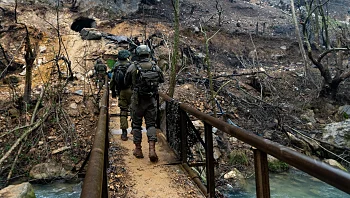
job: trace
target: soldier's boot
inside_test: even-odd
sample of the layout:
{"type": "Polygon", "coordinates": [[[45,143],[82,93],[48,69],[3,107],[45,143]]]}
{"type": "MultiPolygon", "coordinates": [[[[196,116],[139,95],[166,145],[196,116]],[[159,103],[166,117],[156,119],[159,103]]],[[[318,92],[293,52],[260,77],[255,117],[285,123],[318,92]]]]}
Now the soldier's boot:
{"type": "Polygon", "coordinates": [[[128,139],[127,134],[127,130],[126,129],[122,129],[121,140],[123,141],[127,141],[128,139]]]}
{"type": "Polygon", "coordinates": [[[158,157],[155,150],[155,141],[149,141],[149,157],[151,162],[156,162],[158,161],[158,157]]]}
{"type": "Polygon", "coordinates": [[[137,158],[144,158],[142,151],[142,148],[141,143],[135,143],[135,148],[133,152],[133,155],[137,158]]]}

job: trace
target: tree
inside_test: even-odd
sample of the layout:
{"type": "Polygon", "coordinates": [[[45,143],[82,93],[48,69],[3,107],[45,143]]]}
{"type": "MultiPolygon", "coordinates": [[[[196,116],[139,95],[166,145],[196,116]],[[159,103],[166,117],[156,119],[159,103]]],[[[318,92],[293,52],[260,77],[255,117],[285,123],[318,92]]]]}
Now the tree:
{"type": "Polygon", "coordinates": [[[30,102],[31,98],[31,94],[32,76],[32,70],[34,61],[36,57],[36,50],[35,48],[33,49],[31,44],[29,31],[28,30],[27,26],[25,25],[26,34],[25,43],[25,58],[26,66],[25,83],[24,94],[23,98],[24,102],[28,104],[30,102]]]}
{"type": "Polygon", "coordinates": [[[307,12],[301,16],[301,23],[303,32],[304,40],[306,44],[308,57],[311,61],[319,70],[323,78],[323,82],[320,94],[321,97],[328,97],[335,98],[340,84],[341,82],[350,77],[350,70],[343,65],[343,61],[336,57],[342,57],[343,53],[350,52],[349,40],[346,32],[344,32],[340,24],[337,24],[336,20],[332,19],[328,14],[327,5],[329,1],[322,2],[321,0],[310,0],[306,2],[307,12]],[[318,30],[318,19],[313,21],[313,16],[318,16],[321,18],[320,27],[320,34],[313,35],[310,27],[317,27],[316,30],[318,30]],[[311,45],[316,45],[319,50],[318,54],[315,54],[312,49],[311,45]],[[323,40],[322,45],[318,44],[317,40],[323,40]],[[334,64],[334,69],[331,71],[330,64],[334,64]],[[313,43],[312,36],[320,36],[315,39],[313,43]],[[330,55],[334,55],[335,58],[331,59],[330,55]],[[330,61],[323,61],[329,57],[330,61]],[[337,38],[339,42],[334,42],[337,38]],[[331,21],[335,21],[332,25],[331,21]]]}
{"type": "Polygon", "coordinates": [[[203,33],[205,41],[205,49],[206,51],[205,62],[207,69],[207,74],[209,81],[210,97],[211,105],[211,109],[212,107],[214,117],[217,117],[216,108],[216,93],[214,89],[213,82],[212,72],[212,68],[209,55],[210,55],[209,50],[209,42],[220,30],[220,29],[215,32],[212,36],[208,38],[207,33],[200,24],[201,30],[202,34],[203,33]]]}
{"type": "Polygon", "coordinates": [[[171,65],[171,69],[169,87],[168,95],[171,97],[173,97],[175,91],[176,79],[176,68],[178,56],[178,52],[179,36],[179,0],[172,0],[173,7],[174,11],[174,31],[175,29],[174,36],[174,41],[172,57],[171,65]]]}
{"type": "Polygon", "coordinates": [[[218,26],[220,26],[221,28],[222,24],[222,17],[223,9],[221,5],[218,0],[216,0],[216,4],[215,6],[217,11],[218,19],[218,26]]]}

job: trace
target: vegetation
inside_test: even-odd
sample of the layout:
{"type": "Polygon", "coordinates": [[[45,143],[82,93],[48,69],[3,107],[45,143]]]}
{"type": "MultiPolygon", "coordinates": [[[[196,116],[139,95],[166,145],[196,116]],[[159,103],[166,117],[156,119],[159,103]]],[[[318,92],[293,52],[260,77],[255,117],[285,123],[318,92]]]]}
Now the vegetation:
{"type": "Polygon", "coordinates": [[[230,159],[228,160],[231,165],[236,166],[248,166],[249,163],[248,158],[244,151],[240,150],[234,150],[229,154],[228,158],[230,159]]]}
{"type": "Polygon", "coordinates": [[[343,62],[343,57],[346,57],[350,51],[348,40],[349,33],[346,27],[342,26],[338,26],[335,30],[331,28],[331,18],[327,13],[329,12],[328,7],[329,1],[324,1],[326,2],[309,0],[310,1],[306,1],[306,13],[302,15],[301,21],[304,38],[306,44],[308,57],[311,61],[319,70],[323,79],[323,84],[319,96],[335,98],[339,87],[340,83],[350,77],[350,71],[348,70],[343,62]],[[313,51],[311,46],[312,44],[316,46],[318,50],[317,54],[313,51]],[[321,22],[318,22],[320,18],[321,22]]]}
{"type": "Polygon", "coordinates": [[[269,171],[274,172],[272,173],[277,173],[284,172],[288,170],[289,170],[289,165],[287,163],[277,160],[272,160],[274,161],[269,161],[268,163],[268,167],[269,171]]]}

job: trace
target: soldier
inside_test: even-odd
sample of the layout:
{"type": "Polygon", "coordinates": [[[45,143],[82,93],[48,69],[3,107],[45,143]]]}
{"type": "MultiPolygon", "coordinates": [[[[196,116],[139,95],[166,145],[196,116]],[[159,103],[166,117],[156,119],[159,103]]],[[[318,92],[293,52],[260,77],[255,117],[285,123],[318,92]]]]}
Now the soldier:
{"type": "Polygon", "coordinates": [[[118,105],[120,109],[120,122],[122,131],[121,140],[126,141],[128,140],[127,133],[128,123],[127,119],[127,115],[131,102],[131,98],[132,92],[130,86],[131,85],[127,86],[124,84],[124,77],[127,70],[130,65],[131,65],[128,59],[131,55],[129,51],[127,50],[122,50],[118,52],[118,60],[115,64],[112,70],[112,75],[111,82],[110,82],[112,94],[112,98],[116,98],[117,94],[119,96],[118,101],[118,105]]]}
{"type": "Polygon", "coordinates": [[[95,86],[96,85],[100,90],[104,84],[105,80],[105,77],[107,73],[107,67],[103,62],[101,58],[99,58],[99,60],[98,58],[94,67],[94,72],[96,76],[95,86]]]}
{"type": "Polygon", "coordinates": [[[159,67],[150,59],[150,55],[151,51],[149,47],[145,45],[141,45],[136,48],[136,55],[139,56],[139,61],[132,64],[127,71],[125,78],[125,82],[127,85],[131,85],[132,91],[133,89],[131,108],[132,114],[132,121],[133,141],[135,145],[135,149],[133,155],[137,158],[144,158],[141,145],[142,139],[141,127],[143,117],[145,120],[147,132],[147,136],[149,144],[149,157],[151,162],[158,162],[158,157],[155,151],[155,144],[157,141],[156,129],[155,126],[157,109],[156,104],[156,98],[159,84],[164,82],[164,77],[159,67]]]}

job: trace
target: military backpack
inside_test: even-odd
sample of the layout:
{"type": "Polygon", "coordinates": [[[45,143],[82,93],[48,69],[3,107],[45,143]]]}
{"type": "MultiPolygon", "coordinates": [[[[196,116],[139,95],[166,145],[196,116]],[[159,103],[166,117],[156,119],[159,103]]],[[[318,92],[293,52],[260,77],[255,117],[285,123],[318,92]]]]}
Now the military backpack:
{"type": "Polygon", "coordinates": [[[115,67],[114,73],[113,75],[113,79],[116,85],[116,89],[120,91],[121,90],[129,88],[126,86],[124,81],[125,75],[126,72],[128,68],[131,64],[129,63],[126,64],[122,65],[121,64],[117,64],[115,67]]]}
{"type": "Polygon", "coordinates": [[[142,68],[139,64],[136,64],[137,73],[136,78],[136,84],[135,88],[137,89],[139,96],[149,96],[149,97],[153,96],[158,92],[158,88],[160,80],[160,75],[155,64],[152,64],[151,68],[150,69],[146,69],[142,68]]]}

